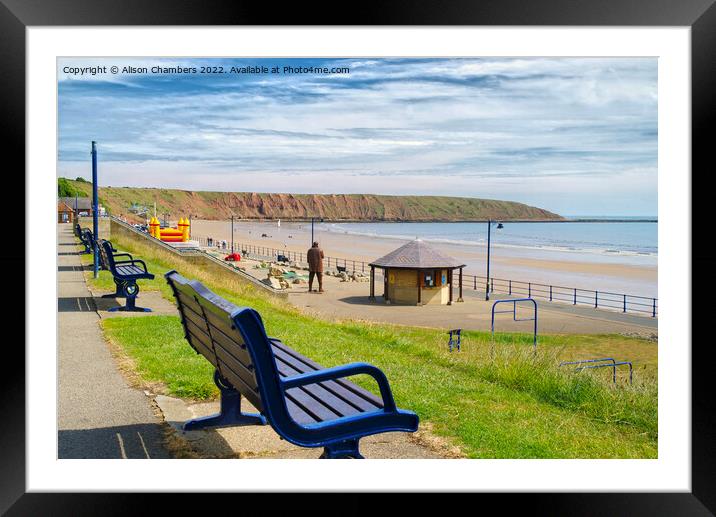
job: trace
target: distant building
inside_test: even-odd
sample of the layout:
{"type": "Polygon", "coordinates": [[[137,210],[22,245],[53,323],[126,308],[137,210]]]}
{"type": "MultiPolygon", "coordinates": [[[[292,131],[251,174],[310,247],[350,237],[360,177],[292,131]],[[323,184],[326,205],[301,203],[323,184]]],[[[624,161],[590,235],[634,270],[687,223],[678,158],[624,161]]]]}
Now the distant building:
{"type": "Polygon", "coordinates": [[[455,269],[459,269],[458,296],[457,302],[462,302],[462,271],[465,265],[456,259],[446,255],[419,239],[417,239],[404,245],[385,256],[370,263],[371,271],[370,298],[375,299],[375,268],[384,269],[384,298],[387,303],[398,303],[418,305],[434,304],[451,305],[453,301],[453,274],[455,269]]]}
{"type": "MultiPolygon", "coordinates": [[[[72,208],[75,213],[75,217],[87,217],[92,216],[92,205],[91,198],[87,197],[61,197],[57,202],[62,202],[71,208],[72,208]]],[[[107,215],[106,209],[100,204],[98,207],[98,215],[102,217],[107,215]]]]}
{"type": "Polygon", "coordinates": [[[68,206],[72,208],[75,214],[75,217],[84,217],[92,215],[92,209],[91,198],[87,197],[61,197],[58,201],[64,203],[68,206]]]}
{"type": "Polygon", "coordinates": [[[71,223],[75,220],[74,215],[74,210],[64,202],[60,201],[58,203],[58,223],[71,223]]]}

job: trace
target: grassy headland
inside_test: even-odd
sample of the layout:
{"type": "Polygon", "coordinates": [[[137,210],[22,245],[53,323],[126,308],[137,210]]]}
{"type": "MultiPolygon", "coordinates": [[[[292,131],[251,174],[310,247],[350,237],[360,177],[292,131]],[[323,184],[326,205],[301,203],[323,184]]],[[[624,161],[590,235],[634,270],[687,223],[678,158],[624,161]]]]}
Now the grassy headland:
{"type": "MultiPolygon", "coordinates": [[[[195,219],[226,220],[232,215],[247,219],[267,219],[304,220],[317,217],[332,221],[481,221],[489,219],[504,220],[563,220],[561,216],[543,209],[515,202],[485,199],[438,196],[390,196],[367,194],[303,194],[187,191],[174,189],[119,187],[100,187],[99,194],[104,205],[114,215],[121,214],[129,219],[141,220],[130,212],[131,206],[157,207],[157,213],[169,212],[177,217],[190,213],[195,219]]],[[[87,194],[91,191],[91,184],[60,178],[64,187],[78,190],[87,194]]]]}

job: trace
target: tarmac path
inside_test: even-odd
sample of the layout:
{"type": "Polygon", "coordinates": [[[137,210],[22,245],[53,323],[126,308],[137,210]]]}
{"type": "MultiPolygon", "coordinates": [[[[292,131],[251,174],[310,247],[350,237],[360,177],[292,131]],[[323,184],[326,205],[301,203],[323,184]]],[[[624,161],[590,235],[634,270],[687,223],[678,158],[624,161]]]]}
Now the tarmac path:
{"type": "Polygon", "coordinates": [[[58,298],[59,340],[58,363],[59,367],[58,408],[58,458],[171,458],[170,454],[163,445],[163,432],[149,399],[142,391],[129,387],[117,368],[99,328],[99,316],[94,299],[87,288],[71,225],[62,223],[58,227],[58,298]]]}

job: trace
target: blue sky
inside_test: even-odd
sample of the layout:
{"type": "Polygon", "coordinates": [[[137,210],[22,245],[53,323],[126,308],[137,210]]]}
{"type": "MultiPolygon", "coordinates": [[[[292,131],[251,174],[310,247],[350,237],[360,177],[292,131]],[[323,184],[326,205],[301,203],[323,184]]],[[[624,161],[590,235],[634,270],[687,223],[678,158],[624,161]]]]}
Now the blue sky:
{"type": "Polygon", "coordinates": [[[89,142],[98,141],[100,185],[163,187],[200,190],[314,193],[362,193],[466,196],[519,201],[569,215],[656,215],[657,209],[657,60],[653,58],[309,59],[234,59],[68,58],[58,60],[59,152],[58,174],[90,178],[89,142]],[[279,67],[280,73],[168,74],[122,74],[123,66],[154,67],[255,66],[279,67]],[[349,67],[348,74],[283,74],[283,66],[349,67]],[[107,66],[106,74],[71,74],[66,67],[107,66]],[[118,65],[120,73],[112,74],[109,67],[118,65]]]}

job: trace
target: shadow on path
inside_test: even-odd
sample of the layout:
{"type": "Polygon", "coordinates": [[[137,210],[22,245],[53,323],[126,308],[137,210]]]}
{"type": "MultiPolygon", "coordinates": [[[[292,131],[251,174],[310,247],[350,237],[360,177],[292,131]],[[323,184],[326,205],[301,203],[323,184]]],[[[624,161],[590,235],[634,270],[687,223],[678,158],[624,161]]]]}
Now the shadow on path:
{"type": "Polygon", "coordinates": [[[404,306],[408,306],[411,304],[391,304],[389,305],[384,303],[382,296],[376,296],[376,300],[370,300],[368,296],[350,296],[348,297],[340,298],[336,301],[338,301],[353,305],[379,306],[381,307],[404,306]]]}
{"type": "Polygon", "coordinates": [[[163,445],[163,431],[161,425],[145,423],[92,429],[72,430],[58,430],[58,458],[93,459],[142,459],[171,458],[170,454],[166,451],[163,445]]]}
{"type": "Polygon", "coordinates": [[[58,266],[58,272],[71,272],[78,271],[76,272],[88,271],[92,270],[92,266],[88,266],[78,265],[64,266],[60,265],[62,266],[58,266]]]}
{"type": "Polygon", "coordinates": [[[121,304],[114,298],[97,298],[88,296],[86,297],[64,297],[58,298],[58,312],[88,312],[107,311],[111,308],[119,306],[121,304]]]}

